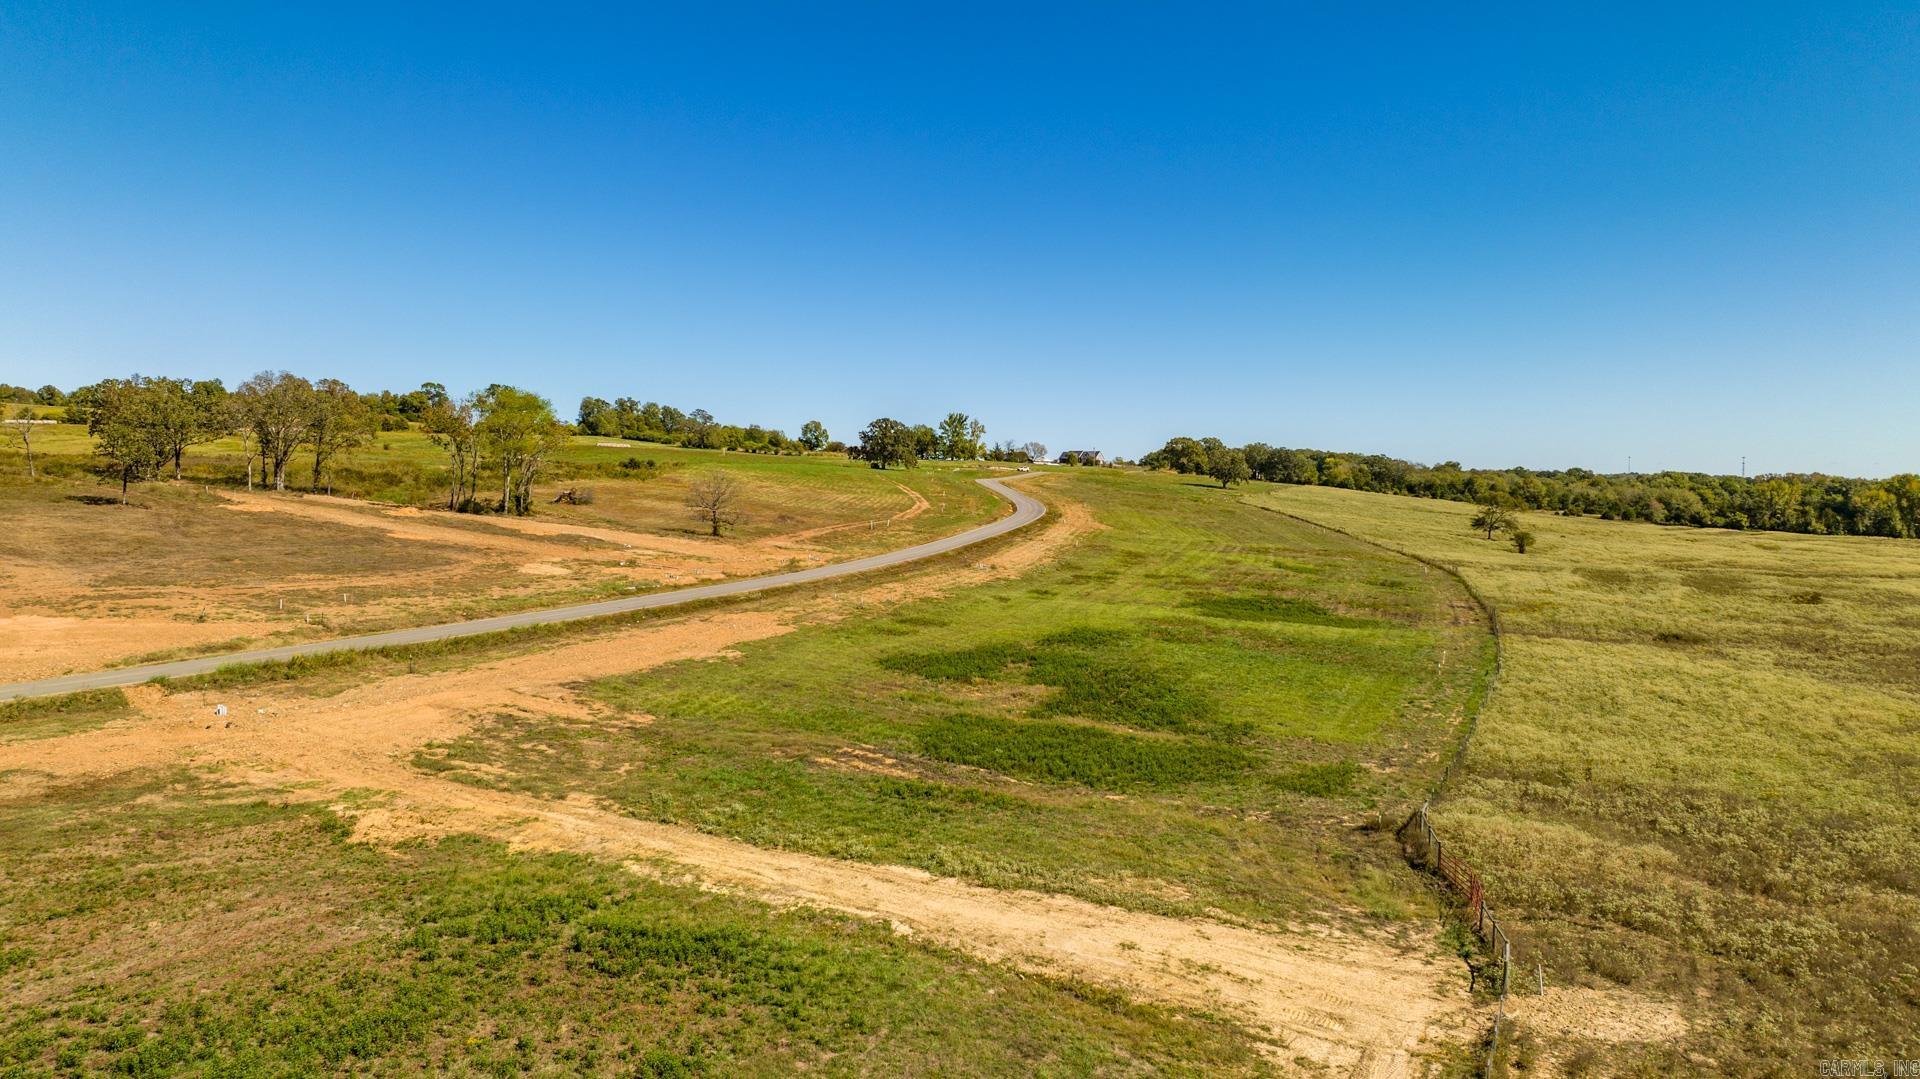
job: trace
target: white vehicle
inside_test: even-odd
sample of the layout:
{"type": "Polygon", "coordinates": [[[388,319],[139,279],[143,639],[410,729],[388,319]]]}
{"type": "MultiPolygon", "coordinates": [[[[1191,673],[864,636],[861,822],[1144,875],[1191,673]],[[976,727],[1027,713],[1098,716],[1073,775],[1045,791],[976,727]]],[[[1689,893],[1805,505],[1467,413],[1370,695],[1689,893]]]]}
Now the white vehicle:
{"type": "Polygon", "coordinates": [[[1031,467],[1024,465],[1017,467],[1017,471],[1022,472],[1031,472],[1031,467]]]}

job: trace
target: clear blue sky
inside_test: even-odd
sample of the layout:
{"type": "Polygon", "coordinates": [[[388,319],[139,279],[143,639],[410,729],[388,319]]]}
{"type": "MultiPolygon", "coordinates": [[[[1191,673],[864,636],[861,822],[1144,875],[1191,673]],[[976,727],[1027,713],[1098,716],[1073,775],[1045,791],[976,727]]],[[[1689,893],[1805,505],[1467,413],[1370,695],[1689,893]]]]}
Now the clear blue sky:
{"type": "Polygon", "coordinates": [[[1137,455],[1177,432],[1498,466],[1678,467],[1883,473],[1920,468],[1920,10],[1862,4],[1521,5],[1469,14],[1346,5],[1039,5],[690,6],[660,13],[561,4],[445,6],[67,6],[12,0],[0,8],[0,382],[71,384],[134,371],[241,378],[266,366],[341,377],[361,388],[527,384],[570,414],[580,395],[632,396],[795,429],[814,416],[842,436],[879,413],[917,421],[960,407],[1001,437],[1137,455]]]}

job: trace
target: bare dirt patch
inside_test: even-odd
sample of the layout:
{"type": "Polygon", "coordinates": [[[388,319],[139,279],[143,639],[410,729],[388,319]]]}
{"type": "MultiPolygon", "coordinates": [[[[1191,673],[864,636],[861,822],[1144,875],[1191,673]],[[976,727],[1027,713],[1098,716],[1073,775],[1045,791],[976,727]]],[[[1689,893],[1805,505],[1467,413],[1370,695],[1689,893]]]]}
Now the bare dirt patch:
{"type": "Polygon", "coordinates": [[[0,617],[0,656],[6,657],[0,673],[10,679],[26,680],[107,666],[132,654],[188,647],[262,635],[278,628],[272,623],[252,621],[185,621],[162,617],[101,618],[19,614],[0,617]]]}
{"type": "Polygon", "coordinates": [[[1543,995],[1510,997],[1508,1008],[1513,1016],[1548,1044],[1584,1039],[1612,1043],[1675,1043],[1685,1038],[1690,1026],[1675,1003],[1647,998],[1621,989],[1550,987],[1543,995]]]}

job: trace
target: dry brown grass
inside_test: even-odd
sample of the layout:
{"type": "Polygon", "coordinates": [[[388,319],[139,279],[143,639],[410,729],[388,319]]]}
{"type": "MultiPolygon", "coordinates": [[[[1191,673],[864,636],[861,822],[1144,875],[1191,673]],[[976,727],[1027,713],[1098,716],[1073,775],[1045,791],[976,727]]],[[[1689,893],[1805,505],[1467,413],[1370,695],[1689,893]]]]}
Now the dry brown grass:
{"type": "Polygon", "coordinates": [[[1920,1057],[1920,802],[1913,787],[1920,745],[1920,545],[1909,541],[1678,529],[1528,514],[1540,546],[1525,556],[1469,533],[1470,506],[1319,488],[1263,488],[1251,498],[1457,565],[1502,613],[1507,633],[1503,680],[1483,715],[1465,773],[1436,814],[1441,826],[1486,875],[1495,900],[1513,921],[1526,963],[1545,962],[1551,983],[1617,987],[1679,1009],[1689,1032],[1648,1045],[1571,1046],[1602,1066],[1808,1075],[1826,1057],[1920,1057]]]}

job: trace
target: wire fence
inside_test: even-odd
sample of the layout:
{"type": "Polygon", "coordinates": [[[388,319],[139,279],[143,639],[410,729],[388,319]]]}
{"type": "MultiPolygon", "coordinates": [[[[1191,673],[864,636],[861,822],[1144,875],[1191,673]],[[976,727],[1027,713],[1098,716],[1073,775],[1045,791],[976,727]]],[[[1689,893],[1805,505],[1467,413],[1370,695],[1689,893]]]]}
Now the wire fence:
{"type": "Polygon", "coordinates": [[[1498,985],[1496,1009],[1482,1073],[1491,1075],[1507,1022],[1505,1009],[1512,984],[1514,966],[1512,941],[1505,928],[1489,907],[1484,882],[1465,859],[1448,849],[1433,826],[1429,803],[1422,803],[1400,828],[1397,834],[1411,863],[1432,872],[1463,897],[1468,926],[1484,943],[1498,966],[1498,985]]]}
{"type": "MultiPolygon", "coordinates": [[[[1498,611],[1454,565],[1272,507],[1261,507],[1278,514],[1405,557],[1448,576],[1459,585],[1485,618],[1495,646],[1494,663],[1481,697],[1481,704],[1466,716],[1458,743],[1421,805],[1408,818],[1396,833],[1410,862],[1435,874],[1462,897],[1470,925],[1498,964],[1500,982],[1496,1007],[1481,1074],[1492,1075],[1503,1037],[1511,1034],[1506,1008],[1513,972],[1512,940],[1488,906],[1484,882],[1465,860],[1446,848],[1432,824],[1429,808],[1444,795],[1463,766],[1475,734],[1479,712],[1493,693],[1504,670],[1505,630],[1498,611]]],[[[1539,991],[1544,992],[1544,974],[1539,979],[1539,991]]]]}

